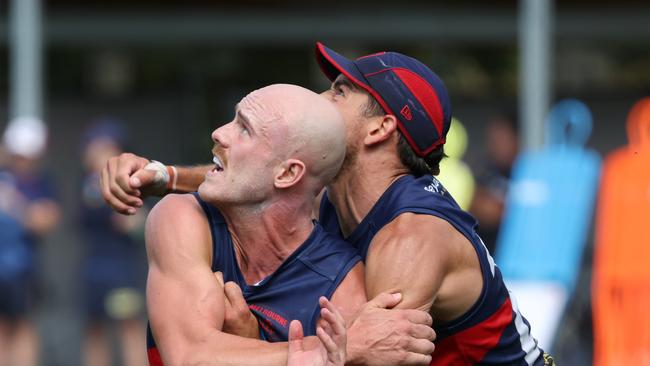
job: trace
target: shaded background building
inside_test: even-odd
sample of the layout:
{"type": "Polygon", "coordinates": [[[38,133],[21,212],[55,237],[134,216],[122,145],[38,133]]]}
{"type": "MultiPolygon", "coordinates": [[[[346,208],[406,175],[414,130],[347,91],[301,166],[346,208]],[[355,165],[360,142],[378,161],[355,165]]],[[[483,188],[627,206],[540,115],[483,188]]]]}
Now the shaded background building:
{"type": "MultiPolygon", "coordinates": [[[[209,132],[232,118],[232,105],[249,91],[273,83],[295,83],[318,91],[329,87],[314,59],[314,43],[318,40],[350,57],[388,49],[412,55],[432,67],[448,85],[455,116],[465,124],[470,142],[464,159],[477,170],[484,161],[487,119],[504,109],[519,110],[520,126],[527,126],[530,111],[523,108],[523,79],[528,75],[546,75],[546,86],[538,86],[545,109],[535,117],[542,121],[551,103],[566,96],[583,100],[592,111],[594,128],[588,146],[604,156],[626,142],[625,121],[632,104],[650,92],[650,5],[639,1],[536,1],[548,11],[549,23],[541,26],[546,35],[526,39],[527,26],[544,12],[526,18],[525,9],[535,1],[441,2],[414,0],[398,3],[382,0],[317,2],[245,0],[236,2],[220,0],[93,0],[17,0],[0,2],[0,129],[4,130],[12,116],[12,77],[17,66],[12,61],[10,14],[16,4],[28,1],[41,6],[42,102],[38,112],[49,128],[49,142],[43,165],[53,173],[63,208],[62,223],[40,248],[41,300],[35,314],[42,337],[41,365],[75,365],[81,363],[82,325],[79,306],[78,276],[83,246],[75,228],[81,186],[80,138],[85,125],[99,117],[111,116],[127,123],[131,134],[131,151],[169,163],[190,164],[211,161],[209,132]],[[539,55],[544,69],[531,69],[522,57],[535,38],[548,42],[539,55]]],[[[589,240],[582,275],[554,347],[561,364],[582,365],[591,364],[589,281],[592,246],[589,240]]],[[[529,126],[520,129],[524,149],[543,139],[539,130],[531,138],[529,126]]]]}

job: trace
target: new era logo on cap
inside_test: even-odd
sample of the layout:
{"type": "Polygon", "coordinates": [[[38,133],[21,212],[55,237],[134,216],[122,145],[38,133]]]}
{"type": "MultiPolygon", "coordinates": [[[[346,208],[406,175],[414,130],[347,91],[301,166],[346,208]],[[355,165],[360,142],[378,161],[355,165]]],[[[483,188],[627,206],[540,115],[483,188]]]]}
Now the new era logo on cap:
{"type": "Polygon", "coordinates": [[[400,113],[406,120],[411,121],[412,119],[412,115],[408,105],[406,105],[401,109],[400,113]]]}
{"type": "Polygon", "coordinates": [[[415,152],[420,156],[424,156],[443,144],[451,122],[451,108],[446,88],[438,76],[425,65],[415,59],[396,52],[381,52],[361,57],[354,61],[348,59],[317,42],[316,52],[318,63],[325,74],[332,82],[340,73],[373,96],[386,112],[397,116],[399,128],[415,152]]]}

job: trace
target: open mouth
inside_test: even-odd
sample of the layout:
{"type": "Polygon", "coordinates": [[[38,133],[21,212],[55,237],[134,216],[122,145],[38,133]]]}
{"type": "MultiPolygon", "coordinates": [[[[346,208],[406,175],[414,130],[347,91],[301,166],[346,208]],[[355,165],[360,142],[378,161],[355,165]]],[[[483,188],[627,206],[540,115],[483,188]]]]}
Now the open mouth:
{"type": "Polygon", "coordinates": [[[214,155],[213,160],[214,164],[215,162],[215,168],[214,166],[213,171],[217,171],[220,172],[224,170],[223,166],[223,162],[221,160],[218,156],[214,155]]]}

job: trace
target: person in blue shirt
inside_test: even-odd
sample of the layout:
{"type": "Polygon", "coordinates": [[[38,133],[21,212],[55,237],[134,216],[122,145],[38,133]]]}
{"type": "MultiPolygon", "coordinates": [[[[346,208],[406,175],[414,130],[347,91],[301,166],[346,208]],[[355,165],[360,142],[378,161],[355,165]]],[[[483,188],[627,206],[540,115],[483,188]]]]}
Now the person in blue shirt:
{"type": "Polygon", "coordinates": [[[47,131],[43,122],[37,119],[26,117],[20,117],[11,121],[3,135],[3,147],[6,153],[6,159],[0,158],[0,178],[0,364],[12,364],[28,366],[37,365],[40,345],[40,339],[36,325],[32,319],[32,312],[38,301],[38,275],[40,268],[38,257],[38,247],[42,240],[56,228],[61,215],[58,199],[52,177],[42,169],[41,160],[46,148],[47,131]]]}
{"type": "Polygon", "coordinates": [[[83,253],[80,277],[83,307],[85,314],[85,334],[83,351],[84,365],[89,366],[111,364],[111,339],[108,327],[114,326],[118,337],[120,363],[126,366],[140,366],[146,362],[144,339],[144,277],[146,261],[142,245],[146,210],[142,210],[137,215],[129,216],[119,215],[104,204],[101,195],[99,184],[99,174],[107,159],[121,152],[127,141],[127,133],[125,125],[119,120],[111,118],[101,118],[94,121],[85,129],[81,139],[82,161],[86,173],[82,181],[78,224],[83,244],[83,253]]]}

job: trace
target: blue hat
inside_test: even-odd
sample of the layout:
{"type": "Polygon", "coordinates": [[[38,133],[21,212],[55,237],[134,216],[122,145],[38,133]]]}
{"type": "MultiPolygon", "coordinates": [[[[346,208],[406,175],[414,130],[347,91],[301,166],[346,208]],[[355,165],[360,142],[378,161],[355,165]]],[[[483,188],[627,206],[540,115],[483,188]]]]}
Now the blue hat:
{"type": "Polygon", "coordinates": [[[123,121],[119,119],[111,117],[102,117],[97,119],[96,119],[86,127],[81,136],[81,149],[85,150],[91,142],[97,139],[107,139],[112,141],[121,148],[124,148],[128,141],[128,131],[123,121]]]}
{"type": "Polygon", "coordinates": [[[445,143],[445,137],[451,123],[451,107],[447,91],[441,79],[425,65],[416,59],[394,52],[382,52],[361,57],[353,61],[346,58],[318,42],[316,48],[317,61],[325,75],[332,81],[340,74],[344,75],[352,82],[372,95],[387,113],[396,116],[399,128],[414,151],[420,156],[425,156],[438,147],[445,143]]]}

